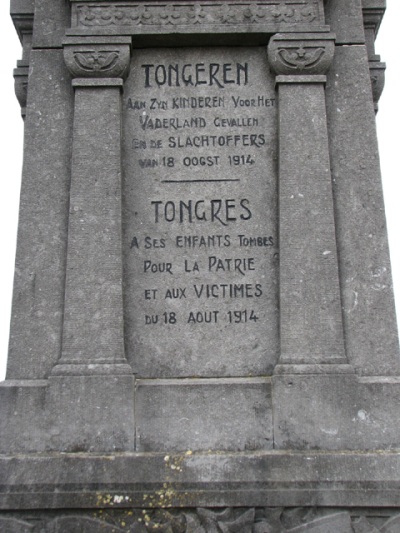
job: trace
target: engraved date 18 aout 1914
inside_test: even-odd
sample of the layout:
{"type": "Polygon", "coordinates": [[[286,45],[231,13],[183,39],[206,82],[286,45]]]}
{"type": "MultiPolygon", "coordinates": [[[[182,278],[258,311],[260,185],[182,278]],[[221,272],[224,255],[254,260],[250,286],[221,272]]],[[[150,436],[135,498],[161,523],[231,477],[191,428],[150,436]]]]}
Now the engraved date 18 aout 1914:
{"type": "MultiPolygon", "coordinates": [[[[215,324],[223,322],[234,325],[237,324],[257,323],[260,317],[256,313],[254,310],[243,309],[241,310],[228,311],[225,315],[225,317],[221,317],[222,312],[217,310],[209,311],[190,311],[183,321],[188,324],[215,324]]],[[[144,316],[144,321],[145,325],[176,325],[180,322],[176,312],[165,312],[161,314],[147,315],[144,316]]]]}

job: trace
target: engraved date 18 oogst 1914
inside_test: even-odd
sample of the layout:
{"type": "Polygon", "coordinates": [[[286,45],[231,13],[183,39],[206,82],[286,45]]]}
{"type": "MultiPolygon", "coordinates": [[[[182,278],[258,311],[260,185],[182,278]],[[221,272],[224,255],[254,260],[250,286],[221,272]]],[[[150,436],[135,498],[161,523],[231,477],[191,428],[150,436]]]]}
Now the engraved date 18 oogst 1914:
{"type": "MultiPolygon", "coordinates": [[[[151,158],[143,158],[138,160],[140,168],[155,168],[160,167],[175,168],[178,164],[182,164],[186,168],[221,166],[221,156],[217,155],[206,155],[204,156],[185,156],[181,161],[173,157],[162,157],[161,159],[151,158]]],[[[229,155],[226,160],[230,166],[238,166],[255,165],[255,157],[249,154],[240,155],[229,155]]]]}

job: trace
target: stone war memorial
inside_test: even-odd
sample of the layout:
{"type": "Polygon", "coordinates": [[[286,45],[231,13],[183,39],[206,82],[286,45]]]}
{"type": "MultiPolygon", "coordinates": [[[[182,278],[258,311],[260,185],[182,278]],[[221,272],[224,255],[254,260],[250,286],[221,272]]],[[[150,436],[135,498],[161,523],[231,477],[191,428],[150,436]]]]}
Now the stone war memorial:
{"type": "Polygon", "coordinates": [[[0,384],[0,531],[6,533],[400,533],[400,361],[375,124],[385,67],[373,45],[385,10],[385,0],[11,0],[11,14],[24,50],[13,74],[26,132],[7,379],[0,384]]]}

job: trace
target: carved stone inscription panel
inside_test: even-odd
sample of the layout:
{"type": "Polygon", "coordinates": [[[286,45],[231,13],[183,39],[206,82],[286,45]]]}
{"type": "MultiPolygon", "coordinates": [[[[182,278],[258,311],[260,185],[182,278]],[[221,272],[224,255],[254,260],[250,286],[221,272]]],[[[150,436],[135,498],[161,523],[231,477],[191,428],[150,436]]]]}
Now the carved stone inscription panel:
{"type": "Polygon", "coordinates": [[[276,164],[277,114],[273,76],[268,69],[265,48],[135,50],[130,76],[124,89],[124,278],[127,356],[140,377],[241,376],[264,375],[270,373],[277,359],[278,326],[277,319],[277,173],[276,164]]]}

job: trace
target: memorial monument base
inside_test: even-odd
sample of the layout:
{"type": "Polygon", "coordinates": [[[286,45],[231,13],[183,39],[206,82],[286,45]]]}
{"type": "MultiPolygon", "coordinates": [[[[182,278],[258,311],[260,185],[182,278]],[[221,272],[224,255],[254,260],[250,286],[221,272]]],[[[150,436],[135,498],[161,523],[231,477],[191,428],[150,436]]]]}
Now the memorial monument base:
{"type": "Polygon", "coordinates": [[[0,385],[0,533],[400,533],[400,360],[374,116],[383,86],[384,65],[375,53],[374,42],[385,8],[385,0],[153,0],[11,0],[11,11],[24,51],[15,73],[17,93],[25,120],[25,150],[7,381],[0,385]]]}
{"type": "Polygon", "coordinates": [[[49,380],[25,381],[6,381],[0,384],[0,399],[11,415],[0,418],[0,453],[41,451],[146,452],[175,452],[215,450],[222,452],[281,450],[330,450],[396,450],[400,441],[400,428],[397,422],[400,408],[400,377],[358,377],[342,364],[343,373],[327,373],[328,368],[314,367],[315,375],[303,366],[293,368],[281,366],[277,367],[279,373],[271,378],[225,379],[222,384],[210,379],[172,380],[134,380],[132,376],[53,376],[49,380]],[[79,402],[75,401],[79,391],[79,402]]]}
{"type": "MultiPolygon", "coordinates": [[[[14,409],[13,424],[0,430],[3,451],[14,449],[17,453],[0,455],[0,530],[8,533],[29,531],[78,533],[164,531],[168,533],[284,533],[288,532],[337,533],[395,533],[400,526],[399,500],[400,496],[400,453],[390,445],[400,440],[397,418],[399,407],[400,380],[396,378],[361,378],[346,372],[342,374],[296,374],[282,373],[272,378],[273,430],[274,440],[267,444],[274,449],[251,451],[200,451],[179,449],[179,433],[167,432],[170,446],[163,451],[97,453],[83,451],[106,445],[101,432],[101,419],[110,427],[105,408],[96,420],[86,420],[79,440],[77,433],[79,423],[64,419],[65,431],[55,434],[56,425],[50,424],[43,407],[57,405],[53,398],[58,386],[50,385],[51,395],[46,395],[46,381],[36,383],[6,382],[0,387],[3,403],[14,409]],[[88,431],[94,424],[98,426],[98,438],[88,431]],[[81,443],[81,449],[70,450],[71,442],[81,443]],[[29,404],[32,417],[23,416],[29,404]],[[66,452],[53,451],[57,446],[64,447],[66,452]],[[71,429],[69,442],[67,428],[71,429]]],[[[133,410],[117,420],[116,428],[134,428],[133,410]]],[[[116,446],[117,439],[109,438],[109,446],[116,446]]],[[[153,444],[155,451],[162,446],[159,440],[153,444]]],[[[180,421],[169,420],[172,427],[180,421]]]]}
{"type": "Polygon", "coordinates": [[[0,531],[86,532],[111,531],[145,532],[158,530],[176,533],[206,532],[279,533],[289,531],[349,533],[396,532],[400,522],[398,503],[400,495],[399,477],[400,461],[398,452],[310,452],[277,451],[246,453],[195,453],[189,451],[181,454],[144,454],[126,453],[105,455],[99,454],[30,454],[0,458],[0,475],[8,484],[1,485],[0,506],[3,511],[0,517],[0,531]]]}

